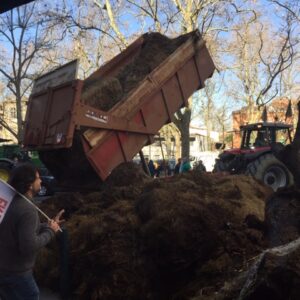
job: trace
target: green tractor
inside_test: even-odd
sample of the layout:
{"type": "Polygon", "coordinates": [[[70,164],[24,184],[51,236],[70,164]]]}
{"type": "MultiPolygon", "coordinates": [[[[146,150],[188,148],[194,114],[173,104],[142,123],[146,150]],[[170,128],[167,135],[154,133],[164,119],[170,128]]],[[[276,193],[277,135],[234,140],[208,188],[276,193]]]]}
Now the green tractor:
{"type": "MultiPolygon", "coordinates": [[[[14,144],[3,144],[1,145],[0,146],[0,177],[3,181],[7,181],[9,177],[9,175],[11,171],[18,162],[25,162],[29,161],[31,162],[39,168],[43,168],[43,164],[42,163],[39,159],[38,153],[33,151],[33,152],[22,149],[21,146],[14,144]]],[[[0,142],[6,142],[9,140],[1,139],[0,138],[0,142]]]]}
{"type": "MultiPolygon", "coordinates": [[[[8,181],[10,173],[17,163],[22,162],[30,162],[34,164],[39,170],[40,176],[42,180],[40,193],[39,191],[38,196],[45,196],[53,194],[57,184],[54,177],[50,174],[48,170],[39,159],[38,151],[27,151],[19,145],[13,144],[0,144],[0,179],[6,182],[8,181]]],[[[6,142],[9,140],[1,139],[0,137],[0,143],[6,142]]]]}
{"type": "MultiPolygon", "coordinates": [[[[0,177],[3,181],[7,181],[11,170],[14,166],[16,162],[17,156],[16,150],[18,149],[19,151],[19,146],[17,145],[7,145],[3,144],[5,145],[0,145],[0,177]]],[[[1,139],[1,143],[5,142],[9,140],[1,139]]]]}

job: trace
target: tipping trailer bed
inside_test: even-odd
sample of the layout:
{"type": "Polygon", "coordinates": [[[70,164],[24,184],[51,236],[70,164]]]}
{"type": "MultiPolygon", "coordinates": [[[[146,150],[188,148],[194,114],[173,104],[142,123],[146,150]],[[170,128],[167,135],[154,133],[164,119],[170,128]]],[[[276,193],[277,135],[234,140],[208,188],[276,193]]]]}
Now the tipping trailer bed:
{"type": "Polygon", "coordinates": [[[203,40],[197,30],[186,35],[183,43],[153,70],[131,91],[108,111],[104,111],[82,102],[82,93],[84,84],[87,80],[111,78],[120,72],[141,52],[146,35],[141,36],[125,50],[90,76],[86,81],[74,80],[33,93],[30,98],[25,122],[24,143],[25,147],[39,151],[41,159],[58,180],[66,180],[78,184],[89,182],[96,173],[103,181],[107,178],[113,169],[121,163],[131,160],[144,146],[153,142],[153,138],[162,126],[172,121],[175,112],[187,104],[188,98],[197,90],[204,87],[204,81],[212,75],[215,67],[203,40]]]}

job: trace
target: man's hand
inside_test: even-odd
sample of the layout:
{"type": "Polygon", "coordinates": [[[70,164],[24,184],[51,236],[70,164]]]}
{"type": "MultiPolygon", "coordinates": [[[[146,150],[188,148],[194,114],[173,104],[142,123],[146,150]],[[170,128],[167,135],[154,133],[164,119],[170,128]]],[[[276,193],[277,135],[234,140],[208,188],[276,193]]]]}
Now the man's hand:
{"type": "Polygon", "coordinates": [[[61,223],[65,222],[65,219],[60,219],[63,214],[65,211],[63,208],[54,218],[53,220],[58,224],[60,225],[61,223]]]}
{"type": "Polygon", "coordinates": [[[59,225],[56,221],[52,220],[51,220],[47,222],[49,223],[48,224],[51,229],[56,233],[59,231],[61,231],[61,229],[59,225]]]}
{"type": "Polygon", "coordinates": [[[48,222],[49,227],[56,233],[59,231],[62,231],[60,227],[60,224],[64,222],[65,221],[64,219],[60,219],[64,212],[65,212],[64,209],[60,211],[53,219],[48,222]]]}

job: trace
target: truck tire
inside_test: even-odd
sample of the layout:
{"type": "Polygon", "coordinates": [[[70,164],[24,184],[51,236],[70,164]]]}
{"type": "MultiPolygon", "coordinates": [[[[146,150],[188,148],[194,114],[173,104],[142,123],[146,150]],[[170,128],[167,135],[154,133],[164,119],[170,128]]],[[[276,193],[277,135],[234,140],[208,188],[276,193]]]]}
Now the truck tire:
{"type": "Polygon", "coordinates": [[[12,167],[13,166],[6,162],[0,162],[0,179],[1,179],[6,182],[8,181],[9,177],[12,167]]]}
{"type": "Polygon", "coordinates": [[[281,162],[272,154],[268,153],[259,157],[254,161],[247,165],[246,174],[252,176],[257,179],[261,181],[266,185],[271,187],[275,192],[278,188],[290,186],[294,184],[293,176],[285,165],[281,162]]]}

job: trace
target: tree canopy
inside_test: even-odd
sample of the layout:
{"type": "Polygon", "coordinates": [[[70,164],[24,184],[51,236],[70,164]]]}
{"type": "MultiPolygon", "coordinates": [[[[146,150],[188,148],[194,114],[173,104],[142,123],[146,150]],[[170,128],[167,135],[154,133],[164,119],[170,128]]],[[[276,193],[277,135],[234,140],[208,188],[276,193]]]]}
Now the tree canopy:
{"type": "MultiPolygon", "coordinates": [[[[230,124],[229,120],[231,111],[242,106],[252,107],[256,105],[261,106],[275,98],[283,96],[298,97],[299,39],[299,23],[300,9],[298,1],[265,0],[261,1],[227,0],[140,0],[136,1],[126,0],[96,0],[92,1],[74,0],[55,1],[51,2],[40,0],[14,9],[0,15],[0,82],[2,89],[2,100],[9,96],[15,99],[18,119],[18,132],[11,132],[21,141],[23,118],[21,111],[21,102],[27,100],[34,79],[44,72],[79,57],[80,65],[79,75],[84,79],[106,62],[128,46],[131,42],[144,32],[157,31],[172,37],[197,29],[201,32],[204,38],[218,70],[211,80],[207,82],[207,87],[191,98],[188,107],[177,112],[175,123],[181,133],[182,141],[188,141],[189,133],[188,129],[191,121],[207,126],[208,130],[216,129],[224,131],[230,124]]],[[[184,156],[189,151],[187,142],[184,151],[184,156]]],[[[4,128],[7,124],[0,119],[1,124],[4,128]]]]}

